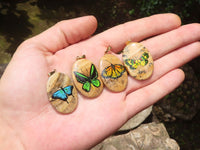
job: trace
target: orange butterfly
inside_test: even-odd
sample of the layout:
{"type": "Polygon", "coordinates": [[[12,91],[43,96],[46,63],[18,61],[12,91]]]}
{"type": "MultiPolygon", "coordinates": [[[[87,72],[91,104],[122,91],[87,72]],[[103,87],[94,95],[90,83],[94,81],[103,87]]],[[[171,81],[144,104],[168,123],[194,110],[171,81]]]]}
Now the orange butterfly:
{"type": "Polygon", "coordinates": [[[104,78],[109,78],[116,79],[122,76],[125,71],[125,67],[123,65],[119,64],[114,64],[116,65],[111,64],[111,65],[107,67],[102,71],[101,76],[104,78]]]}

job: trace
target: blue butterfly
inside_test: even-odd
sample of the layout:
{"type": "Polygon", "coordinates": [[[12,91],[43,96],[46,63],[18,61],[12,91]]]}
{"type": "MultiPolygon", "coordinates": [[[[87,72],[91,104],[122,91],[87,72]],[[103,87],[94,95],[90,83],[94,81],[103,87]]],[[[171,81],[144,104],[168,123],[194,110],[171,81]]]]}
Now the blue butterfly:
{"type": "Polygon", "coordinates": [[[67,102],[68,103],[70,102],[67,101],[68,97],[68,96],[72,95],[73,86],[71,85],[68,86],[63,88],[61,87],[62,88],[53,93],[52,98],[55,99],[60,99],[67,102]]]}

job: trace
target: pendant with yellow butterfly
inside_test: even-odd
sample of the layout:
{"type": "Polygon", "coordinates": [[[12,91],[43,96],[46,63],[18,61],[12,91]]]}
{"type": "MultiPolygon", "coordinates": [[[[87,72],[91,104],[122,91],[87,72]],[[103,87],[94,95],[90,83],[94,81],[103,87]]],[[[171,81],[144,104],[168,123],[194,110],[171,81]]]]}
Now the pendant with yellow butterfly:
{"type": "Polygon", "coordinates": [[[106,53],[100,60],[100,66],[99,64],[100,69],[100,73],[102,81],[103,81],[105,86],[110,90],[114,92],[120,92],[124,90],[126,88],[128,80],[127,74],[126,70],[124,66],[118,57],[112,54],[108,54],[106,53]]]}
{"type": "Polygon", "coordinates": [[[153,59],[150,53],[147,49],[146,47],[145,47],[140,43],[133,42],[129,42],[126,46],[123,51],[122,56],[124,63],[125,66],[130,76],[131,76],[138,80],[144,80],[150,78],[153,72],[154,65],[153,64],[153,59]]]}

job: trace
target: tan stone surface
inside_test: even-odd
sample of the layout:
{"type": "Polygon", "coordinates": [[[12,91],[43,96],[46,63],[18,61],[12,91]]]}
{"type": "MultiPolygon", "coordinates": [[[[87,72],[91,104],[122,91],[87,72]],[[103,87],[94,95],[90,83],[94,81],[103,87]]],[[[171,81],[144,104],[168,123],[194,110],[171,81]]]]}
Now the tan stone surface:
{"type": "Polygon", "coordinates": [[[72,70],[72,77],[75,85],[79,92],[83,95],[87,97],[92,98],[96,97],[100,95],[103,89],[103,83],[101,79],[100,78],[99,72],[97,67],[95,66],[96,69],[98,73],[98,77],[95,79],[98,79],[100,81],[100,85],[101,86],[97,87],[93,85],[91,79],[92,81],[92,78],[90,74],[91,67],[93,63],[90,61],[86,59],[81,59],[77,60],[73,65],[72,70]],[[87,81],[90,83],[90,89],[89,91],[85,91],[83,88],[84,84],[84,82],[82,83],[77,80],[74,72],[76,72],[80,73],[89,78],[91,78],[87,81]]]}
{"type": "Polygon", "coordinates": [[[126,88],[128,80],[127,73],[125,68],[119,58],[111,54],[105,54],[100,60],[100,64],[99,66],[100,70],[101,78],[104,83],[105,86],[110,90],[114,92],[120,92],[124,90],[126,88]]]}
{"type": "Polygon", "coordinates": [[[150,123],[148,124],[144,124],[133,130],[125,134],[120,135],[116,136],[112,136],[108,138],[101,143],[92,148],[91,150],[180,150],[180,148],[176,141],[170,138],[168,134],[164,125],[160,123],[158,124],[154,123],[150,123]]]}
{"type": "Polygon", "coordinates": [[[52,105],[58,112],[63,113],[70,113],[76,109],[78,102],[77,91],[75,87],[70,79],[66,74],[56,72],[50,76],[48,81],[47,84],[47,92],[49,99],[49,100],[52,105]],[[67,95],[67,100],[57,99],[52,98],[53,93],[61,89],[62,88],[64,88],[68,86],[71,85],[73,86],[72,91],[72,95],[67,95]]]}
{"type": "Polygon", "coordinates": [[[151,113],[152,111],[152,106],[149,106],[149,107],[143,110],[127,121],[119,130],[119,131],[130,130],[136,127],[142,123],[151,113]]]}
{"type": "Polygon", "coordinates": [[[124,64],[127,69],[127,70],[131,76],[138,80],[143,80],[147,79],[152,75],[153,71],[153,60],[151,55],[147,49],[140,43],[131,42],[124,48],[122,57],[123,57],[124,64]],[[148,53],[149,57],[147,60],[148,60],[148,62],[145,66],[144,64],[144,61],[141,61],[141,59],[144,53],[148,53]],[[134,62],[134,64],[138,63],[138,65],[133,65],[131,62],[129,66],[126,62],[127,59],[131,60],[131,58],[134,62]]]}

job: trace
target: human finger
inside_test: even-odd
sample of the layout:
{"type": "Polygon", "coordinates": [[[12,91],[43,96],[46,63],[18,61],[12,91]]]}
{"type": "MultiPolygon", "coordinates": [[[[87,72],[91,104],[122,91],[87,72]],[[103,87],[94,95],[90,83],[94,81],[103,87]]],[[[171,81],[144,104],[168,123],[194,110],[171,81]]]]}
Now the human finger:
{"type": "Polygon", "coordinates": [[[116,53],[120,52],[125,45],[126,42],[130,40],[135,42],[143,40],[149,37],[173,30],[181,25],[181,21],[179,17],[177,15],[173,14],[157,14],[159,15],[155,15],[148,17],[144,18],[133,21],[128,22],[124,24],[119,25],[108,30],[100,34],[95,37],[95,40],[100,41],[101,41],[104,46],[106,47],[110,46],[114,49],[111,50],[116,53]]]}
{"type": "Polygon", "coordinates": [[[62,21],[61,21],[56,24],[47,30],[36,36],[26,41],[26,45],[30,45],[29,44],[37,46],[39,49],[44,51],[47,52],[55,53],[55,52],[64,48],[70,45],[85,39],[92,35],[95,31],[97,26],[97,21],[95,17],[91,16],[86,16],[78,18],[62,21]]]}
{"type": "Polygon", "coordinates": [[[200,24],[194,23],[195,24],[190,24],[182,26],[176,29],[166,33],[153,37],[142,42],[143,46],[144,44],[150,52],[154,60],[158,59],[159,58],[172,51],[189,44],[200,40],[200,24]]]}
{"type": "Polygon", "coordinates": [[[182,70],[178,69],[177,69],[170,72],[163,76],[162,77],[151,84],[135,91],[127,95],[125,103],[126,103],[127,117],[130,118],[137,113],[149,106],[153,104],[166,95],[171,92],[177,87],[179,86],[184,79],[184,73],[182,70]]]}
{"type": "Polygon", "coordinates": [[[151,77],[152,78],[146,79],[148,80],[140,81],[136,80],[131,77],[129,77],[128,81],[128,85],[126,89],[126,92],[129,93],[152,83],[157,80],[168,72],[174,69],[179,67],[188,62],[196,57],[198,57],[200,54],[200,50],[199,52],[200,46],[200,42],[195,42],[188,45],[178,49],[158,59],[154,62],[154,71],[151,77]]]}
{"type": "Polygon", "coordinates": [[[148,80],[138,82],[138,81],[134,80],[131,78],[129,82],[130,83],[127,88],[128,93],[129,92],[146,85],[151,83],[158,79],[163,75],[169,71],[173,69],[177,68],[188,62],[194,58],[200,55],[199,48],[200,50],[200,43],[195,41],[200,41],[200,25],[196,23],[194,24],[185,25],[174,30],[148,39],[142,42],[143,45],[148,49],[152,56],[154,60],[154,71],[152,77],[148,80]]]}

